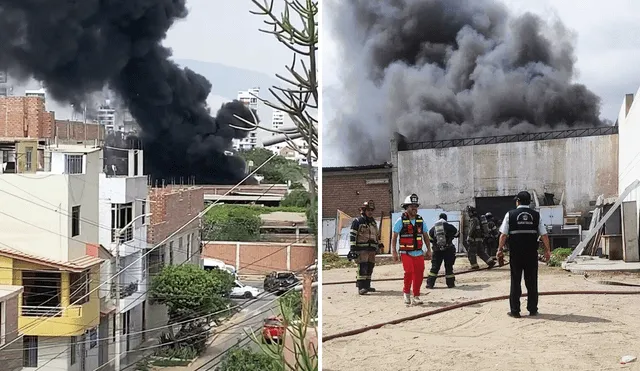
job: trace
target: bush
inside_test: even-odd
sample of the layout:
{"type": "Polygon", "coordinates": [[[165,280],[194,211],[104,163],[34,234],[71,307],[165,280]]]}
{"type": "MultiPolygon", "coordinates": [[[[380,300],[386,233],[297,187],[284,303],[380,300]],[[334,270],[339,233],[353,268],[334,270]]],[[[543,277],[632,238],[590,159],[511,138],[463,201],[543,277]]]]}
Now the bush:
{"type": "Polygon", "coordinates": [[[236,348],[225,355],[220,365],[215,371],[281,371],[283,367],[279,367],[279,363],[268,355],[263,353],[253,352],[252,350],[245,348],[236,348]]]}
{"type": "Polygon", "coordinates": [[[280,206],[287,207],[296,207],[307,208],[311,204],[310,193],[305,190],[292,190],[282,201],[280,206]]]}
{"type": "Polygon", "coordinates": [[[574,249],[568,248],[557,248],[551,252],[551,256],[548,265],[554,267],[561,266],[563,261],[565,261],[571,254],[573,250],[574,249]]]}
{"type": "Polygon", "coordinates": [[[210,210],[206,215],[204,219],[203,238],[210,241],[229,241],[254,242],[260,240],[260,227],[262,223],[260,215],[279,211],[284,212],[305,212],[306,208],[293,206],[269,207],[242,205],[217,205],[210,210]]]}

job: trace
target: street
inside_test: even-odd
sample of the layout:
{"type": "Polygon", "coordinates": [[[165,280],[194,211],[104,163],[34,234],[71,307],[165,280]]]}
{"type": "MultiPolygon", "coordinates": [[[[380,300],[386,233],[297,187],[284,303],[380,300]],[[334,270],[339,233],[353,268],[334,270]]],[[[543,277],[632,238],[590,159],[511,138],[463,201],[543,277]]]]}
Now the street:
{"type": "MultiPolygon", "coordinates": [[[[212,370],[220,363],[223,357],[219,355],[237,344],[241,339],[243,347],[251,347],[257,350],[259,346],[251,339],[245,339],[248,333],[257,331],[261,331],[264,318],[274,315],[278,310],[278,303],[275,296],[271,294],[264,295],[256,299],[245,300],[243,299],[233,299],[233,302],[240,305],[247,303],[249,304],[239,313],[221,326],[216,335],[215,333],[212,343],[201,357],[189,367],[189,370],[197,370],[201,371],[212,370]]],[[[263,281],[242,281],[243,284],[263,289],[263,281]]]]}

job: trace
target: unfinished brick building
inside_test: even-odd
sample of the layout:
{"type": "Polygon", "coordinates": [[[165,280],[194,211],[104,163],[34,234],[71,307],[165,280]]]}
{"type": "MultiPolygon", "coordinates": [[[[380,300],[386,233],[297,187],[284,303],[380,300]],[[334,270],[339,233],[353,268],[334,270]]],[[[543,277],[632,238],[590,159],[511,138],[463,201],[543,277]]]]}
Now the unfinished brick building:
{"type": "Polygon", "coordinates": [[[36,96],[13,96],[9,97],[0,97],[0,138],[22,138],[53,139],[78,141],[91,140],[103,140],[105,136],[104,126],[94,123],[87,123],[72,121],[55,120],[55,113],[46,111],[44,98],[36,96]]]}

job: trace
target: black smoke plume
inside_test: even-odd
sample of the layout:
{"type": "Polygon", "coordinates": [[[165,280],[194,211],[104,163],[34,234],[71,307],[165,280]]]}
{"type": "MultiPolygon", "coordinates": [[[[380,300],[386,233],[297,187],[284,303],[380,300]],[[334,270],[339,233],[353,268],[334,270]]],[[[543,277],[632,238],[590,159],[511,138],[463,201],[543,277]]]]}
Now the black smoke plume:
{"type": "Polygon", "coordinates": [[[583,85],[572,83],[575,74],[574,37],[560,22],[548,23],[530,13],[515,18],[502,3],[491,0],[333,0],[325,4],[334,24],[341,60],[337,67],[341,85],[338,92],[328,92],[338,104],[330,108],[338,111],[325,127],[325,162],[357,165],[383,162],[389,160],[389,142],[394,132],[399,132],[410,141],[423,141],[497,135],[603,125],[600,119],[600,99],[583,85]]]}
{"type": "Polygon", "coordinates": [[[0,0],[0,69],[6,69],[18,77],[32,76],[43,83],[55,100],[80,106],[87,96],[108,86],[122,99],[141,128],[140,139],[144,147],[147,169],[154,178],[189,178],[195,176],[197,183],[232,183],[242,179],[245,173],[245,164],[240,158],[224,154],[231,148],[232,138],[245,138],[248,132],[232,128],[230,124],[246,126],[233,117],[234,113],[252,122],[251,113],[242,103],[236,101],[224,105],[213,118],[205,103],[212,86],[204,77],[188,69],[183,69],[168,59],[172,52],[160,44],[173,22],[187,16],[185,0],[0,0]]]}

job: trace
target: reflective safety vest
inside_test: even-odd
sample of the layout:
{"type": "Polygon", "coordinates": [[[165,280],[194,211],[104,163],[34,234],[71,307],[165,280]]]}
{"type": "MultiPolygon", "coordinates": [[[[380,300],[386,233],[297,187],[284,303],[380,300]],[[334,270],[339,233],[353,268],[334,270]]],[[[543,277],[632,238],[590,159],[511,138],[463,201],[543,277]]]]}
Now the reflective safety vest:
{"type": "Polygon", "coordinates": [[[399,251],[409,251],[422,250],[423,240],[422,242],[423,228],[423,220],[420,215],[416,215],[415,222],[415,226],[412,224],[410,219],[406,213],[403,213],[401,218],[402,222],[402,228],[399,237],[399,251]]]}

